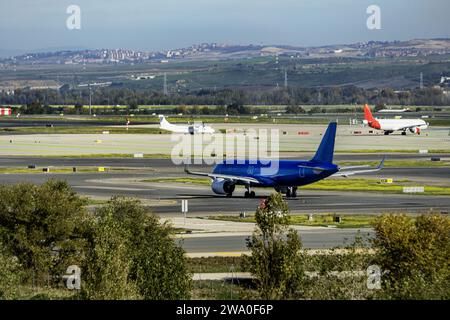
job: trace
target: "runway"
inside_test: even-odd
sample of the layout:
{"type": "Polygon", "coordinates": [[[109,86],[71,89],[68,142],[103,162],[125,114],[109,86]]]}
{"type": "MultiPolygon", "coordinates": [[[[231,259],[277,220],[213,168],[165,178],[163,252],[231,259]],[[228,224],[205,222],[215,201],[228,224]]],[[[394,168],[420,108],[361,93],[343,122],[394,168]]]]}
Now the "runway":
{"type": "MultiPolygon", "coordinates": [[[[7,184],[22,182],[42,183],[51,178],[67,180],[74,189],[81,194],[99,199],[107,199],[114,195],[137,197],[145,201],[152,201],[152,211],[161,216],[172,216],[180,214],[180,205],[181,199],[189,199],[189,215],[196,216],[204,216],[214,214],[236,214],[242,212],[250,213],[254,212],[261,198],[270,194],[274,190],[255,188],[257,195],[256,199],[248,199],[243,197],[243,191],[238,188],[234,195],[232,200],[223,196],[215,195],[208,186],[195,185],[189,184],[143,182],[143,180],[171,177],[186,177],[183,171],[183,167],[173,165],[169,159],[89,158],[75,158],[1,157],[0,166],[8,167],[13,166],[24,167],[29,164],[34,164],[38,166],[101,166],[141,168],[137,171],[121,172],[57,174],[59,173],[5,174],[0,175],[0,183],[7,184]]],[[[288,199],[289,206],[293,213],[325,213],[340,212],[349,214],[356,213],[376,213],[397,211],[420,212],[431,209],[441,211],[450,211],[450,197],[400,194],[385,194],[381,193],[324,191],[300,190],[298,199],[288,199]]],[[[365,176],[371,178],[382,178],[407,179],[421,183],[437,183],[446,184],[450,175],[450,168],[446,167],[422,168],[386,168],[381,171],[365,176]]],[[[340,155],[340,159],[368,159],[366,155],[340,155]]],[[[209,171],[211,167],[203,166],[201,170],[209,171]]],[[[372,155],[371,161],[376,156],[372,155]]]]}
{"type": "MultiPolygon", "coordinates": [[[[340,247],[348,246],[354,243],[356,235],[359,234],[366,243],[373,237],[374,233],[373,229],[342,229],[330,228],[329,230],[305,231],[299,232],[302,242],[303,248],[310,249],[327,249],[339,246],[340,247]]],[[[203,253],[208,252],[238,252],[247,251],[246,243],[249,236],[237,236],[229,235],[231,236],[210,237],[206,238],[196,237],[188,238],[180,240],[180,242],[186,251],[191,253],[195,253],[199,252],[203,253]]]]}
{"type": "MultiPolygon", "coordinates": [[[[99,129],[98,133],[74,134],[55,133],[15,134],[7,131],[0,135],[0,156],[66,156],[112,154],[126,154],[143,153],[147,155],[168,155],[181,143],[185,146],[192,145],[194,141],[190,136],[165,134],[105,134],[99,129]]],[[[235,140],[236,154],[243,154],[249,150],[248,145],[257,146],[257,140],[264,141],[270,141],[270,150],[277,150],[284,157],[299,156],[304,151],[315,151],[320,143],[323,134],[326,129],[326,125],[294,125],[272,124],[214,124],[214,129],[227,130],[227,135],[218,134],[199,137],[195,140],[197,145],[203,145],[202,150],[214,147],[222,149],[216,152],[221,155],[227,144],[235,140]]],[[[335,149],[340,152],[352,152],[366,150],[404,151],[435,150],[450,150],[448,127],[432,127],[420,136],[411,134],[404,136],[397,134],[390,135],[388,140],[381,132],[369,133],[369,129],[358,126],[338,126],[335,149]]]]}
{"type": "MultiPolygon", "coordinates": [[[[0,126],[9,128],[20,127],[42,127],[50,124],[55,127],[60,126],[66,127],[77,126],[116,126],[123,125],[126,119],[110,120],[111,121],[99,120],[97,121],[89,119],[90,120],[77,120],[73,119],[69,120],[54,119],[24,119],[0,119],[0,126]]],[[[142,122],[141,125],[148,125],[153,124],[153,122],[142,122]]]]}
{"type": "MultiPolygon", "coordinates": [[[[253,199],[243,198],[243,190],[237,190],[232,199],[214,194],[208,186],[188,184],[143,182],[148,179],[172,177],[186,177],[181,166],[174,166],[170,159],[108,158],[59,158],[10,156],[0,158],[0,167],[15,167],[24,168],[31,164],[41,167],[54,166],[60,167],[85,166],[126,167],[134,169],[126,172],[64,173],[0,174],[0,184],[11,184],[22,182],[42,183],[51,178],[66,180],[79,194],[98,199],[108,199],[114,195],[137,197],[156,214],[165,218],[181,217],[181,199],[189,199],[189,212],[186,217],[201,217],[222,214],[254,213],[261,199],[271,193],[271,189],[255,189],[257,197],[253,199]]],[[[379,214],[385,212],[398,212],[419,213],[432,211],[439,212],[450,212],[450,197],[442,196],[425,196],[417,195],[303,190],[299,188],[299,198],[286,200],[293,214],[308,213],[379,214]]],[[[250,235],[238,235],[234,234],[204,237],[196,236],[195,232],[181,242],[186,251],[190,253],[246,251],[246,238],[250,235]]],[[[386,168],[380,172],[357,177],[407,179],[421,183],[440,183],[449,185],[450,167],[386,168]]],[[[300,231],[304,248],[325,248],[340,247],[352,244],[359,229],[322,228],[315,230],[300,231]]],[[[379,155],[367,154],[341,154],[334,157],[338,161],[371,161],[378,160],[379,155]]],[[[390,159],[425,159],[432,155],[414,154],[393,154],[390,159]]],[[[367,238],[373,235],[373,230],[365,229],[361,233],[367,238]]],[[[211,166],[201,166],[195,169],[207,171],[211,170],[211,166]]],[[[311,155],[305,154],[307,160],[311,155]]],[[[449,155],[438,155],[445,158],[449,155]]]]}
{"type": "MultiPolygon", "coordinates": [[[[26,166],[30,164],[34,164],[38,166],[100,166],[121,167],[144,167],[167,168],[176,169],[170,159],[146,158],[131,158],[109,157],[91,157],[87,158],[67,157],[60,157],[56,156],[48,157],[18,156],[8,156],[4,155],[0,157],[0,167],[26,166]]],[[[430,159],[431,157],[450,158],[450,154],[438,154],[384,153],[380,155],[368,153],[367,154],[351,153],[346,154],[334,154],[334,162],[345,161],[379,161],[384,154],[388,160],[419,160],[430,159]]],[[[297,157],[300,159],[309,159],[313,157],[313,153],[302,153],[297,157]]]]}

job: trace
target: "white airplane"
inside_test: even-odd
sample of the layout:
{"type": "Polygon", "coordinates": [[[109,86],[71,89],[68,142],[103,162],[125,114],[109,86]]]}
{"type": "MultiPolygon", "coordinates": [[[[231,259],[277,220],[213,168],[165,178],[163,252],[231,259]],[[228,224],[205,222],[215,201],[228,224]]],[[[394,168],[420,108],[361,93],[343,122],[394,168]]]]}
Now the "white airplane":
{"type": "Polygon", "coordinates": [[[176,133],[192,134],[211,134],[215,133],[215,130],[211,127],[204,124],[184,125],[177,125],[169,123],[165,118],[164,115],[159,115],[160,127],[162,129],[176,133]]]}
{"type": "Polygon", "coordinates": [[[412,111],[408,108],[405,108],[401,109],[383,109],[378,111],[378,113],[397,113],[408,112],[412,111]]]}
{"type": "Polygon", "coordinates": [[[421,119],[377,119],[373,117],[369,107],[366,103],[364,108],[365,118],[363,121],[364,124],[374,129],[383,130],[385,135],[389,135],[391,133],[395,131],[402,131],[401,135],[406,135],[406,130],[408,130],[412,133],[420,134],[422,129],[428,129],[428,123],[421,119]]]}

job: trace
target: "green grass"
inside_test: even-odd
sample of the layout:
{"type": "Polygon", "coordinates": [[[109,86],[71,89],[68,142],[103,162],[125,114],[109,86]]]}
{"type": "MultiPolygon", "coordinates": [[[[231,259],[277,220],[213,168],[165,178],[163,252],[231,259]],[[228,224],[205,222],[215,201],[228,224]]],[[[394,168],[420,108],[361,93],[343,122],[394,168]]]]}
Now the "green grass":
{"type": "MultiPolygon", "coordinates": [[[[417,186],[417,183],[413,183],[405,180],[395,182],[391,184],[380,183],[380,181],[376,179],[347,179],[344,178],[340,179],[327,179],[308,185],[300,187],[305,190],[315,190],[338,191],[376,192],[387,193],[403,193],[403,186],[417,186]]],[[[417,195],[450,195],[450,187],[446,186],[425,186],[422,184],[419,185],[425,187],[425,192],[421,193],[417,193],[417,195]]]]}
{"type": "MultiPolygon", "coordinates": [[[[222,115],[215,116],[201,115],[187,115],[179,116],[173,115],[167,118],[172,123],[184,123],[198,121],[198,122],[213,123],[261,123],[294,124],[328,124],[330,119],[322,118],[310,118],[268,117],[262,117],[258,115],[256,119],[252,119],[254,115],[232,116],[227,117],[227,121],[224,120],[226,116],[222,115]]],[[[27,121],[48,121],[52,123],[62,123],[73,120],[90,122],[92,121],[104,123],[106,125],[109,123],[117,123],[117,121],[123,121],[124,124],[126,116],[104,116],[92,117],[67,115],[69,116],[48,116],[36,117],[36,116],[16,118],[10,118],[12,123],[17,120],[22,122],[27,121]]],[[[148,123],[159,123],[159,118],[156,116],[152,116],[138,115],[140,116],[129,117],[131,124],[148,123]]]]}
{"type": "MultiPolygon", "coordinates": [[[[349,153],[382,153],[380,154],[386,153],[384,154],[393,153],[408,153],[417,154],[419,151],[419,149],[355,149],[353,150],[336,150],[335,153],[344,153],[342,154],[349,153]]],[[[429,154],[439,154],[439,153],[443,154],[450,153],[450,149],[428,149],[429,154]]]]}
{"type": "Polygon", "coordinates": [[[187,259],[187,267],[190,273],[211,273],[234,272],[245,272],[244,267],[242,263],[243,258],[240,256],[235,257],[212,257],[190,258],[187,259]]]}
{"type": "MultiPolygon", "coordinates": [[[[450,166],[450,162],[446,161],[432,161],[428,160],[387,160],[383,163],[385,167],[395,167],[399,168],[408,167],[443,167],[450,166]]],[[[380,161],[370,161],[366,162],[352,161],[345,161],[343,162],[338,162],[339,166],[343,167],[344,166],[349,166],[368,165],[374,167],[378,165],[380,161]]]]}
{"type": "MultiPolygon", "coordinates": [[[[43,167],[33,169],[29,168],[15,167],[0,167],[0,174],[28,174],[47,173],[43,171],[43,167]]],[[[50,170],[49,173],[89,173],[100,172],[97,167],[77,167],[77,172],[73,172],[72,167],[49,167],[50,170]]],[[[105,171],[103,172],[122,172],[140,170],[142,169],[130,168],[124,168],[104,167],[105,171]]],[[[145,169],[146,171],[150,171],[152,169],[145,169]]]]}
{"type": "MultiPolygon", "coordinates": [[[[283,105],[274,106],[266,105],[259,105],[257,106],[250,106],[258,109],[258,113],[249,115],[229,116],[225,122],[225,115],[218,115],[214,116],[204,115],[190,115],[186,114],[182,116],[174,115],[169,115],[168,120],[173,123],[186,123],[195,121],[209,123],[238,123],[285,124],[328,124],[333,116],[324,113],[322,117],[312,117],[308,114],[303,114],[301,118],[293,118],[287,115],[275,116],[272,113],[267,116],[262,116],[259,114],[282,110],[286,107],[283,105]],[[253,119],[254,115],[258,118],[253,119]]],[[[121,122],[125,123],[126,118],[130,119],[131,124],[148,123],[159,123],[159,117],[150,115],[137,115],[133,116],[121,115],[114,116],[106,115],[101,115],[96,117],[84,115],[66,115],[62,116],[56,115],[32,116],[22,116],[19,118],[11,117],[7,118],[13,123],[16,121],[24,122],[29,121],[48,121],[55,124],[75,120],[79,121],[92,122],[92,121],[104,123],[104,124],[121,122]]],[[[450,126],[450,120],[442,119],[427,119],[431,126],[450,126]]],[[[165,106],[141,106],[140,109],[167,109],[170,114],[174,109],[180,106],[172,105],[165,106]]],[[[336,105],[318,106],[312,105],[305,108],[309,109],[313,107],[334,108],[345,108],[349,105],[336,105]]],[[[353,113],[343,113],[339,116],[346,118],[350,118],[353,113]]],[[[142,130],[147,129],[160,130],[155,128],[131,128],[129,129],[142,130]]],[[[349,121],[342,121],[339,126],[347,126],[349,121]]],[[[212,110],[218,106],[205,106],[212,110]]],[[[190,105],[185,107],[190,110],[195,107],[190,105]]],[[[137,133],[148,133],[146,132],[134,132],[137,133]]],[[[109,106],[102,106],[107,109],[109,106]]],[[[95,107],[102,108],[100,105],[95,107]]],[[[199,107],[205,107],[200,104],[199,107]]],[[[46,130],[46,127],[41,128],[46,130]]]]}
{"type": "Polygon", "coordinates": [[[450,120],[442,119],[425,119],[430,125],[431,126],[450,126],[450,120]]]}
{"type": "MultiPolygon", "coordinates": [[[[133,154],[119,153],[104,153],[100,154],[82,154],[50,155],[35,155],[35,157],[52,158],[132,158],[135,156],[133,154]]],[[[172,159],[170,154],[160,154],[144,154],[144,158],[159,159],[172,159]]],[[[360,165],[370,164],[377,165],[380,163],[376,161],[372,162],[353,162],[350,161],[346,162],[342,162],[339,164],[343,166],[352,165],[360,165]]],[[[431,166],[445,166],[443,161],[439,162],[423,161],[423,163],[416,165],[427,167],[429,163],[431,166]]],[[[450,150],[444,150],[434,151],[434,150],[429,153],[450,153],[450,150]]],[[[409,166],[407,161],[402,161],[398,163],[399,167],[403,166],[407,167],[409,166]]],[[[361,153],[357,149],[352,151],[342,151],[338,153],[361,153]]],[[[385,161],[385,166],[389,166],[389,160],[385,161]]],[[[303,151],[306,152],[312,153],[316,151],[315,150],[309,151],[303,151]]],[[[384,153],[393,152],[391,151],[384,150],[384,153]]],[[[372,152],[363,151],[362,153],[372,153],[372,152]]],[[[394,167],[398,166],[393,164],[392,166],[394,167]]],[[[413,164],[415,162],[410,162],[413,164]]],[[[378,153],[374,151],[374,153],[378,153]]]]}
{"type": "MultiPolygon", "coordinates": [[[[338,179],[327,179],[308,185],[300,187],[304,190],[321,190],[330,191],[369,192],[392,193],[403,193],[403,186],[417,186],[417,184],[407,180],[394,181],[392,184],[380,183],[379,179],[356,179],[340,178],[338,179]]],[[[165,182],[174,183],[183,183],[203,185],[210,185],[212,179],[206,178],[159,178],[142,180],[145,182],[152,182],[161,183],[165,182]]],[[[450,186],[425,186],[425,192],[421,193],[417,193],[417,195],[450,195],[450,186]]]]}
{"type": "Polygon", "coordinates": [[[233,283],[230,281],[194,281],[193,285],[192,294],[192,299],[197,300],[227,300],[248,299],[248,297],[256,297],[256,293],[254,287],[250,282],[238,281],[235,279],[233,283]]]}
{"type": "Polygon", "coordinates": [[[78,299],[78,291],[74,290],[69,290],[63,287],[59,288],[43,287],[43,286],[34,287],[30,285],[19,285],[15,291],[15,295],[16,299],[23,300],[71,300],[78,299]]]}
{"type": "MultiPolygon", "coordinates": [[[[377,216],[371,215],[339,215],[342,219],[340,223],[334,221],[334,214],[322,214],[313,216],[313,221],[309,221],[307,215],[290,215],[290,224],[294,225],[309,226],[320,226],[324,227],[333,226],[339,228],[366,228],[371,226],[376,217],[377,216]]],[[[235,216],[217,215],[219,216],[211,216],[207,219],[216,220],[230,221],[241,222],[255,222],[255,216],[247,216],[246,218],[242,218],[235,216]]]]}
{"type": "MultiPolygon", "coordinates": [[[[103,154],[76,154],[70,155],[72,154],[64,155],[33,155],[34,157],[49,158],[134,158],[134,154],[114,153],[105,153],[103,154]]],[[[144,158],[159,159],[171,159],[171,155],[169,154],[144,154],[144,158]]]]}

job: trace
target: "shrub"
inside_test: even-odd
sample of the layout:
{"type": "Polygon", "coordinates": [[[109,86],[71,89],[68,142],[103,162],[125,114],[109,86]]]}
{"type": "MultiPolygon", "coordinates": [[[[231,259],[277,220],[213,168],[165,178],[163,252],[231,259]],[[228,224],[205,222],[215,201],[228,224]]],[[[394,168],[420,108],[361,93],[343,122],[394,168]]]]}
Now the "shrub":
{"type": "Polygon", "coordinates": [[[83,289],[82,296],[87,299],[101,300],[106,299],[132,299],[138,297],[136,288],[134,282],[129,280],[129,274],[132,262],[129,250],[129,235],[114,215],[112,211],[103,209],[99,216],[92,233],[86,261],[83,269],[82,276],[83,289]]]}
{"type": "Polygon", "coordinates": [[[251,256],[246,257],[246,263],[250,272],[254,275],[260,297],[264,299],[282,299],[292,297],[295,292],[298,288],[303,276],[303,272],[300,253],[301,245],[300,237],[296,231],[288,228],[289,224],[289,210],[280,193],[276,193],[271,195],[268,199],[259,206],[255,215],[257,227],[253,234],[248,246],[251,251],[251,256]]]}
{"type": "Polygon", "coordinates": [[[0,300],[7,299],[13,299],[16,295],[16,291],[20,282],[22,273],[20,267],[20,265],[17,258],[9,254],[4,248],[3,244],[0,241],[0,300]]]}
{"type": "Polygon", "coordinates": [[[86,267],[87,273],[85,294],[89,298],[113,299],[130,298],[157,299],[188,299],[191,287],[191,277],[187,270],[187,265],[183,250],[172,238],[172,228],[167,224],[160,224],[157,217],[148,213],[138,200],[118,197],[113,197],[107,204],[96,211],[95,215],[98,220],[93,226],[92,247],[89,252],[86,267]]]}
{"type": "Polygon", "coordinates": [[[381,267],[387,274],[383,277],[385,288],[382,297],[397,299],[448,299],[450,295],[450,270],[449,266],[450,258],[450,218],[435,214],[427,214],[414,219],[404,215],[384,215],[378,218],[375,223],[376,238],[372,242],[378,253],[377,260],[381,267]]]}
{"type": "Polygon", "coordinates": [[[68,266],[79,261],[84,244],[81,234],[86,216],[85,203],[65,182],[61,181],[50,180],[40,186],[26,183],[9,186],[0,186],[0,192],[2,196],[0,200],[0,239],[12,255],[18,258],[19,263],[27,270],[29,275],[33,273],[37,280],[48,280],[50,275],[58,275],[65,271],[68,266]]]}

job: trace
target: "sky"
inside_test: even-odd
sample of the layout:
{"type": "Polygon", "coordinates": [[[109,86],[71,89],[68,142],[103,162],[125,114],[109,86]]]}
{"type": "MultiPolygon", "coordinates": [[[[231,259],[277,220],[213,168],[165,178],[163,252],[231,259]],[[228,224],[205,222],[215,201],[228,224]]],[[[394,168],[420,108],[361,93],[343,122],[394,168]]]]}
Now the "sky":
{"type": "Polygon", "coordinates": [[[175,0],[8,0],[0,0],[0,54],[10,53],[82,48],[124,48],[155,51],[185,47],[195,44],[210,42],[233,44],[282,44],[302,46],[314,46],[332,44],[344,44],[372,40],[404,40],[422,38],[450,37],[450,0],[444,0],[175,0]],[[381,29],[368,30],[366,22],[370,15],[365,11],[369,5],[376,5],[380,7],[381,29]],[[68,29],[66,23],[70,15],[66,11],[71,4],[80,7],[80,29],[68,29]]]}

